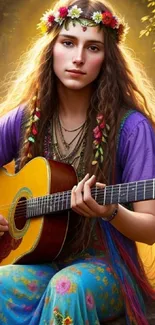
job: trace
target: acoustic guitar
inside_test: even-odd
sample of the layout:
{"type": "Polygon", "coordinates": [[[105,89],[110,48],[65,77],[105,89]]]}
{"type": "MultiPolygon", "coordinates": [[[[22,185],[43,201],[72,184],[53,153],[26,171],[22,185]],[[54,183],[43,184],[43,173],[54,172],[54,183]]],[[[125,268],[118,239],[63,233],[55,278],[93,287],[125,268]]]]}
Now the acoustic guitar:
{"type": "MultiPolygon", "coordinates": [[[[69,211],[71,211],[70,201],[71,195],[71,190],[77,182],[77,177],[74,168],[70,165],[46,159],[42,157],[36,157],[23,167],[20,172],[16,174],[9,174],[4,168],[0,168],[0,214],[9,221],[9,231],[4,234],[0,239],[0,265],[4,265],[18,263],[23,264],[31,263],[50,262],[57,258],[62,251],[67,235],[69,224],[69,211]]],[[[93,186],[91,190],[92,195],[97,202],[104,205],[116,203],[124,204],[123,203],[155,199],[155,179],[106,186],[103,190],[93,186]]]]}

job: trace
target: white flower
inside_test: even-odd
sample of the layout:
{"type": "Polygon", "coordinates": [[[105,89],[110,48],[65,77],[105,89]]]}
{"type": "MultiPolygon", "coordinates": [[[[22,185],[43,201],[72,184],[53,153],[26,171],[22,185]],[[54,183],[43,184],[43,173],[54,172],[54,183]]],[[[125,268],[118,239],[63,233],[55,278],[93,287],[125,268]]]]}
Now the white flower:
{"type": "Polygon", "coordinates": [[[76,19],[80,17],[80,16],[83,11],[82,12],[81,8],[78,8],[77,5],[75,5],[68,11],[68,15],[66,16],[73,18],[71,19],[75,19],[76,17],[76,19]]]}
{"type": "Polygon", "coordinates": [[[62,25],[63,21],[64,23],[64,18],[60,17],[60,13],[61,12],[57,11],[54,16],[55,16],[55,22],[56,22],[60,25],[62,25]]]}
{"type": "Polygon", "coordinates": [[[54,11],[52,10],[48,10],[48,12],[47,10],[41,19],[41,21],[47,22],[48,20],[49,15],[50,16],[54,16],[54,11]]]}
{"type": "Polygon", "coordinates": [[[102,21],[102,13],[98,11],[96,12],[94,12],[92,16],[92,20],[97,24],[101,23],[102,21]]]}

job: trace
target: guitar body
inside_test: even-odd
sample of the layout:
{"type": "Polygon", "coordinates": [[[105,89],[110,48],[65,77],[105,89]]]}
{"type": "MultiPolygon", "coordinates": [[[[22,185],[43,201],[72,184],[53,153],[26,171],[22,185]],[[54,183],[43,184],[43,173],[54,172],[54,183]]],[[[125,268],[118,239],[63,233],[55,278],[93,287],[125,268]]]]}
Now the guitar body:
{"type": "Polygon", "coordinates": [[[18,263],[22,264],[50,262],[56,258],[61,253],[67,234],[69,223],[68,211],[55,214],[26,219],[26,211],[23,207],[23,202],[27,199],[43,196],[54,193],[70,190],[77,182],[77,178],[74,169],[70,165],[64,164],[50,160],[48,162],[45,158],[39,157],[29,162],[19,173],[12,175],[6,172],[6,170],[2,168],[0,170],[0,214],[9,221],[9,232],[6,232],[0,239],[0,265],[4,265],[18,263]]]}

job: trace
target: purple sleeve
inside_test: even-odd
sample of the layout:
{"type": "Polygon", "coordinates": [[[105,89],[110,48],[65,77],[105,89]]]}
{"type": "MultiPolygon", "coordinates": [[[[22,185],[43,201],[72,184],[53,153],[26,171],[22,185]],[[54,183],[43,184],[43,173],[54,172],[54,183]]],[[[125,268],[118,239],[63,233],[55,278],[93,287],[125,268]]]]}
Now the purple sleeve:
{"type": "Polygon", "coordinates": [[[17,107],[8,113],[0,119],[0,167],[8,163],[17,157],[19,148],[20,137],[21,123],[22,119],[23,111],[22,107],[17,107]]]}
{"type": "Polygon", "coordinates": [[[135,112],[129,116],[126,121],[121,132],[118,153],[119,176],[117,181],[121,182],[121,183],[134,181],[155,178],[155,134],[153,129],[150,123],[145,116],[138,112],[135,112]]]}

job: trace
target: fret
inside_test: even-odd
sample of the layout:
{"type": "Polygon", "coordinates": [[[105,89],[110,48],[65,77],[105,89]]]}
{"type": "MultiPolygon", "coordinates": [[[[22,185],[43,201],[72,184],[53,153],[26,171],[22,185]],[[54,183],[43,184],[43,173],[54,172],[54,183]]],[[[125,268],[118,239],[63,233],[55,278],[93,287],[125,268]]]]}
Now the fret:
{"type": "Polygon", "coordinates": [[[127,183],[123,183],[125,184],[121,184],[119,192],[120,193],[119,198],[119,203],[126,203],[127,202],[126,198],[127,194],[126,195],[127,191],[127,183]]]}
{"type": "Polygon", "coordinates": [[[136,197],[135,191],[136,193],[136,183],[134,182],[130,182],[132,183],[128,183],[128,202],[134,202],[135,200],[135,195],[136,197]]]}
{"type": "Polygon", "coordinates": [[[61,195],[60,201],[61,205],[61,209],[64,210],[64,192],[62,192],[61,195]]]}
{"type": "Polygon", "coordinates": [[[66,204],[65,208],[67,211],[68,207],[68,196],[69,192],[67,190],[66,197],[66,204]]]}
{"type": "Polygon", "coordinates": [[[135,201],[137,201],[137,182],[135,182],[135,201]]]}
{"type": "Polygon", "coordinates": [[[118,200],[119,190],[117,185],[114,185],[113,188],[113,202],[111,203],[118,203],[118,200]]]}
{"type": "Polygon", "coordinates": [[[106,189],[106,197],[105,201],[106,203],[105,202],[106,205],[110,204],[111,198],[111,186],[107,186],[106,189]]]}
{"type": "Polygon", "coordinates": [[[40,203],[41,207],[40,212],[41,210],[41,216],[43,213],[43,198],[41,198],[40,203]]]}
{"type": "Polygon", "coordinates": [[[97,195],[98,189],[99,188],[95,187],[95,193],[94,198],[96,202],[97,200],[97,195]]]}
{"type": "Polygon", "coordinates": [[[137,201],[143,201],[144,199],[144,181],[135,182],[137,183],[137,199],[136,197],[137,201]]]}
{"type": "Polygon", "coordinates": [[[46,209],[48,213],[50,211],[52,206],[51,201],[52,201],[50,195],[48,195],[47,198],[47,206],[46,209]]]}
{"type": "Polygon", "coordinates": [[[53,197],[53,201],[52,205],[53,207],[52,212],[55,212],[56,210],[56,205],[57,195],[56,193],[53,197]]]}
{"type": "Polygon", "coordinates": [[[126,202],[128,202],[129,198],[129,183],[127,183],[127,187],[126,196],[126,202]]]}
{"type": "Polygon", "coordinates": [[[103,205],[107,204],[106,203],[106,193],[107,185],[104,189],[104,192],[103,205]]]}
{"type": "Polygon", "coordinates": [[[144,194],[143,197],[145,201],[146,191],[146,181],[144,181],[144,194]]]}
{"type": "Polygon", "coordinates": [[[55,203],[56,207],[56,211],[59,211],[60,210],[60,206],[59,193],[57,193],[56,205],[55,203]]]}
{"type": "Polygon", "coordinates": [[[145,200],[154,199],[154,180],[147,180],[145,184],[145,200]]]}
{"type": "Polygon", "coordinates": [[[120,203],[120,196],[121,192],[120,194],[121,188],[121,184],[119,184],[118,187],[119,192],[118,193],[118,203],[120,203]]]}
{"type": "Polygon", "coordinates": [[[113,202],[113,184],[111,187],[111,193],[110,200],[110,204],[114,203],[113,202]]]}

